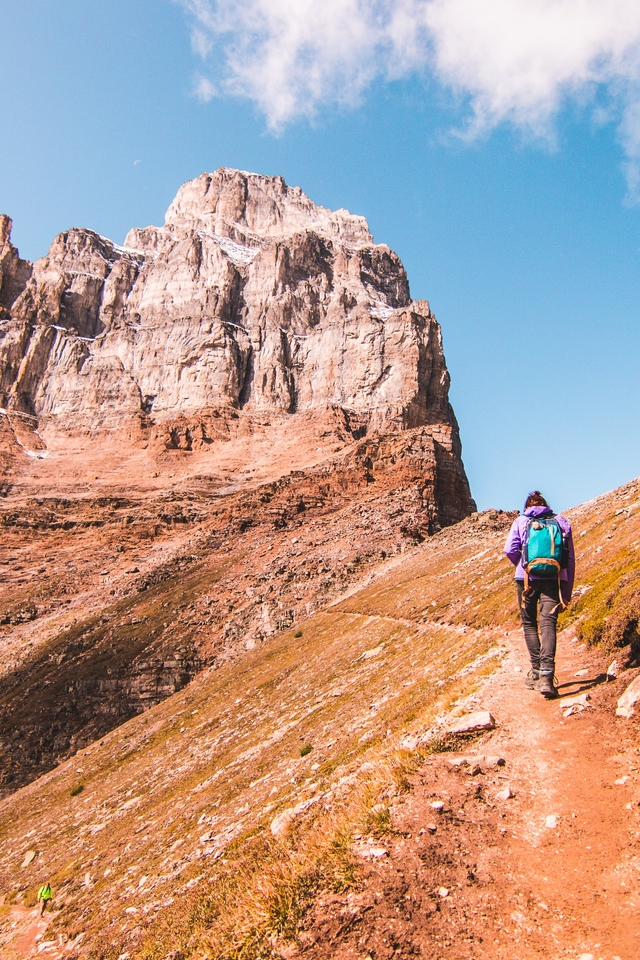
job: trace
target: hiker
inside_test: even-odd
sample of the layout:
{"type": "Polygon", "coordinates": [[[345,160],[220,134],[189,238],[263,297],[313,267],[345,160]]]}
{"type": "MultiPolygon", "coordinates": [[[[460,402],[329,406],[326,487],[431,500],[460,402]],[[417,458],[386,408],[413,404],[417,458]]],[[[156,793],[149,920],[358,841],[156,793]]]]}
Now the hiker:
{"type": "Polygon", "coordinates": [[[48,901],[52,899],[52,889],[50,883],[45,883],[39,889],[37,897],[38,901],[41,901],[41,907],[40,916],[43,916],[48,901]]]}
{"type": "Polygon", "coordinates": [[[538,490],[527,495],[523,514],[514,520],[505,545],[505,554],[516,567],[515,578],[524,636],[530,657],[531,667],[524,684],[529,689],[538,690],[547,700],[558,696],[554,680],[555,668],[557,615],[570,601],[573,588],[575,571],[575,557],[570,523],[563,517],[554,513],[538,490]]]}

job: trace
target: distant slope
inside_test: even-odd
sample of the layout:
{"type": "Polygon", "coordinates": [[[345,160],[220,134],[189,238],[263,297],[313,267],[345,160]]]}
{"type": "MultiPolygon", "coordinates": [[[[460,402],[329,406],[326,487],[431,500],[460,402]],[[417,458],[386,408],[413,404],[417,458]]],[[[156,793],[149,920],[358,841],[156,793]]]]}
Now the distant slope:
{"type": "MultiPolygon", "coordinates": [[[[201,674],[191,685],[5,800],[0,808],[0,888],[12,903],[30,903],[42,878],[50,878],[57,895],[53,931],[68,938],[66,957],[259,957],[282,955],[274,947],[296,928],[296,917],[319,888],[351,883],[354,867],[350,850],[354,834],[374,830],[378,802],[402,790],[406,772],[415,761],[405,745],[450,712],[462,709],[487,674],[499,666],[504,637],[518,629],[511,570],[500,552],[511,516],[490,510],[442,531],[334,604],[238,661],[201,674]],[[20,867],[29,848],[39,854],[28,867],[20,867]]],[[[615,613],[634,577],[633,562],[640,539],[640,485],[637,481],[570,512],[578,547],[578,600],[564,623],[584,630],[604,604],[615,613]]]]}

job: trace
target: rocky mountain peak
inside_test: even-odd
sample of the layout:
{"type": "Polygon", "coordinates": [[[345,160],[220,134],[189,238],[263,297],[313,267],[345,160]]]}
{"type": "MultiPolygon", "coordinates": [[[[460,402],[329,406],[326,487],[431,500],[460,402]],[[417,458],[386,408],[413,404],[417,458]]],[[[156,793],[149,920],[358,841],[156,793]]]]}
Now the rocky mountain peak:
{"type": "Polygon", "coordinates": [[[183,184],[167,213],[165,225],[131,229],[123,247],[89,229],[75,228],[56,236],[46,256],[30,265],[10,243],[10,218],[0,220],[0,407],[34,426],[33,441],[23,435],[18,446],[38,455],[54,436],[125,436],[130,444],[188,451],[215,448],[223,424],[241,420],[245,435],[267,419],[280,434],[309,417],[331,435],[337,421],[346,424],[352,439],[421,428],[428,430],[418,445],[431,445],[439,479],[438,516],[444,521],[466,515],[472,504],[461,460],[457,424],[448,399],[449,378],[443,353],[441,331],[427,301],[411,301],[406,272],[398,256],[385,245],[374,243],[365,220],[344,210],[331,211],[314,204],[298,187],[289,187],[283,179],[222,168],[183,184]]]}
{"type": "Polygon", "coordinates": [[[365,218],[353,215],[345,210],[331,211],[315,204],[297,187],[289,187],[282,177],[269,177],[222,167],[212,174],[204,173],[182,186],[166,214],[166,224],[181,227],[206,229],[212,234],[255,245],[262,239],[282,239],[300,231],[312,230],[327,238],[334,239],[356,246],[374,245],[365,218]]]}

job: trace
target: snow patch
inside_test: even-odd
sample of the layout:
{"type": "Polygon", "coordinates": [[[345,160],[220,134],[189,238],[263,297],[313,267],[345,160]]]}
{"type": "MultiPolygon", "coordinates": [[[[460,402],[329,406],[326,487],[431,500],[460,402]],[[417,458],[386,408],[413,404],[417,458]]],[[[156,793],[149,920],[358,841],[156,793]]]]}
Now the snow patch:
{"type": "Polygon", "coordinates": [[[257,256],[259,249],[240,244],[228,238],[209,233],[205,231],[198,231],[198,236],[205,237],[214,240],[227,256],[237,265],[245,265],[251,262],[257,256]]]}

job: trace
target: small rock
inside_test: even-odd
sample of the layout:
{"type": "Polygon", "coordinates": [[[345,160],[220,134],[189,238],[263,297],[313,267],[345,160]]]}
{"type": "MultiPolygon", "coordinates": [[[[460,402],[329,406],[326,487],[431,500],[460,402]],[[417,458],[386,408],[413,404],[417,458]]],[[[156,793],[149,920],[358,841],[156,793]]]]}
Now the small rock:
{"type": "Polygon", "coordinates": [[[296,817],[300,816],[304,812],[318,800],[318,797],[313,797],[306,800],[299,802],[296,806],[286,809],[279,814],[271,821],[270,828],[272,834],[277,837],[282,837],[288,833],[296,817]]]}
{"type": "MultiPolygon", "coordinates": [[[[436,833],[437,829],[437,825],[434,823],[428,823],[426,826],[426,830],[431,834],[432,834],[436,833]]],[[[420,831],[423,832],[425,831],[420,831]]]]}
{"type": "Polygon", "coordinates": [[[422,741],[422,735],[417,734],[404,737],[400,742],[400,748],[408,750],[412,752],[416,750],[422,741]]]}
{"type": "Polygon", "coordinates": [[[37,851],[33,850],[28,850],[25,855],[24,859],[21,865],[23,868],[29,866],[35,859],[37,855],[37,851]]]}
{"type": "Polygon", "coordinates": [[[379,859],[389,855],[388,850],[382,847],[363,847],[358,851],[362,857],[368,858],[379,859]]]}
{"type": "Polygon", "coordinates": [[[377,647],[366,650],[355,660],[367,660],[373,658],[377,656],[384,650],[385,644],[381,642],[377,647]]]}
{"type": "Polygon", "coordinates": [[[444,807],[444,803],[441,801],[433,801],[430,805],[433,810],[439,813],[443,811],[444,807]]]}
{"type": "Polygon", "coordinates": [[[558,817],[555,815],[548,815],[545,820],[545,825],[547,829],[555,829],[558,824],[558,817]]]}
{"type": "Polygon", "coordinates": [[[562,712],[564,717],[567,718],[573,715],[583,712],[584,706],[580,704],[574,704],[568,707],[564,707],[562,712]]]}
{"type": "Polygon", "coordinates": [[[471,733],[486,730],[494,729],[496,725],[495,719],[489,711],[478,711],[459,718],[446,727],[446,732],[453,734],[458,734],[471,733]]]}
{"type": "Polygon", "coordinates": [[[447,898],[449,895],[449,891],[448,889],[444,887],[440,887],[437,892],[438,896],[443,899],[447,898]]]}
{"type": "Polygon", "coordinates": [[[621,670],[620,665],[617,659],[614,659],[611,664],[607,668],[606,675],[608,680],[617,679],[620,674],[621,670]]]}
{"type": "Polygon", "coordinates": [[[482,769],[479,763],[475,763],[474,765],[470,767],[468,771],[467,771],[469,775],[474,776],[482,774],[482,769]]]}
{"type": "Polygon", "coordinates": [[[625,785],[629,779],[629,776],[626,775],[614,781],[615,785],[625,785]]]}
{"type": "Polygon", "coordinates": [[[452,758],[447,758],[447,763],[451,766],[455,768],[460,768],[468,765],[469,761],[466,757],[454,757],[452,758]]]}
{"type": "Polygon", "coordinates": [[[487,756],[485,759],[486,766],[492,769],[499,768],[505,766],[506,761],[503,757],[499,756],[487,756]]]}
{"type": "Polygon", "coordinates": [[[516,666],[513,668],[513,672],[516,674],[522,673],[523,672],[522,667],[516,666]]]}
{"type": "Polygon", "coordinates": [[[591,698],[589,693],[584,693],[568,699],[566,699],[561,701],[559,705],[564,716],[567,717],[581,712],[592,705],[589,702],[591,698]]]}
{"type": "Polygon", "coordinates": [[[495,795],[497,800],[505,801],[515,797],[515,794],[510,786],[511,785],[507,785],[495,795]]]}
{"type": "Polygon", "coordinates": [[[589,669],[582,669],[574,673],[575,677],[580,677],[585,676],[589,673],[589,669]]]}
{"type": "Polygon", "coordinates": [[[616,715],[628,718],[634,715],[634,706],[640,699],[640,675],[638,675],[627,688],[617,702],[616,715]]]}
{"type": "Polygon", "coordinates": [[[579,960],[595,960],[595,958],[593,954],[587,953],[583,953],[582,955],[581,953],[579,960]]]}

